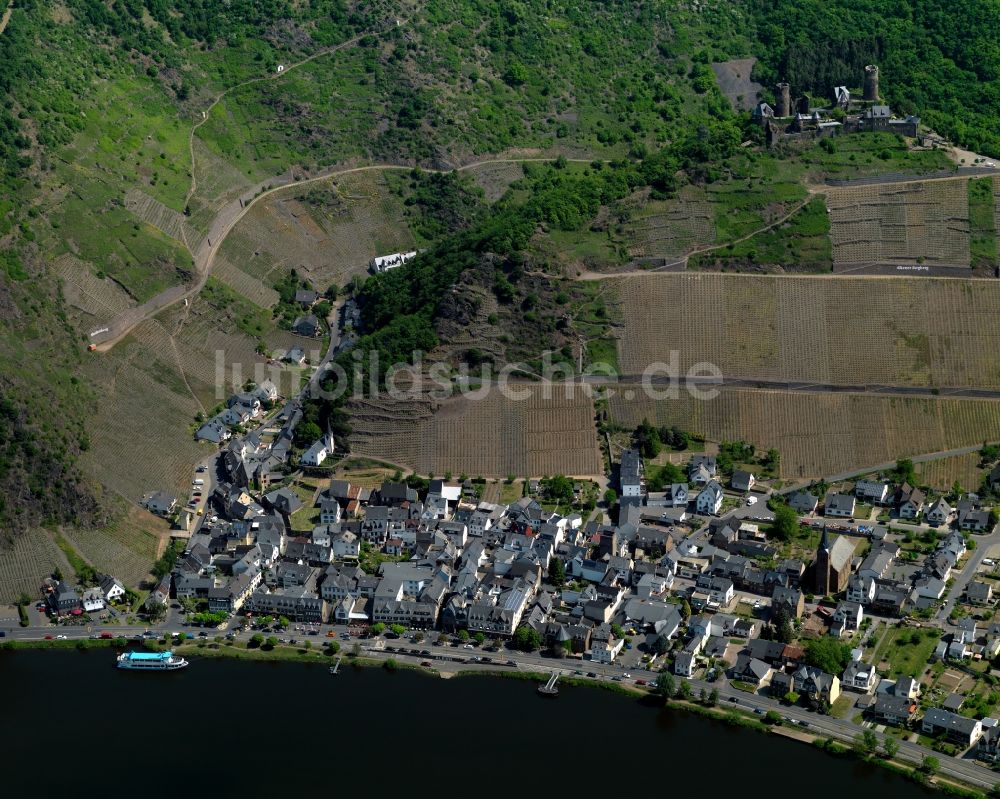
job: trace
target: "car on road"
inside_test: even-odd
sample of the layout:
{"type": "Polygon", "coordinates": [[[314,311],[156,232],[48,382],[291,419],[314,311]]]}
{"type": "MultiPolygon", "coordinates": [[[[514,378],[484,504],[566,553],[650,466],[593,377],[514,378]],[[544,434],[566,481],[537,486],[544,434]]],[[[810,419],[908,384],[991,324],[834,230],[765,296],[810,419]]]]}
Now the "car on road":
{"type": "Polygon", "coordinates": [[[630,673],[626,672],[622,675],[622,677],[627,679],[632,677],[631,676],[630,673]]]}
{"type": "Polygon", "coordinates": [[[738,698],[736,697],[729,697],[729,701],[733,703],[738,703],[738,698]]]}
{"type": "Polygon", "coordinates": [[[423,661],[419,664],[423,667],[428,668],[432,667],[432,663],[428,661],[423,661]]]}
{"type": "Polygon", "coordinates": [[[512,659],[510,659],[505,662],[509,666],[516,666],[518,665],[516,661],[512,659]]]}
{"type": "Polygon", "coordinates": [[[425,656],[430,656],[432,653],[428,650],[425,649],[420,651],[420,655],[425,656]]]}
{"type": "Polygon", "coordinates": [[[331,630],[326,633],[326,637],[331,638],[337,637],[336,636],[336,632],[331,630]]]}
{"type": "Polygon", "coordinates": [[[747,498],[746,503],[747,506],[751,506],[757,503],[757,496],[751,496],[747,498]]]}
{"type": "Polygon", "coordinates": [[[46,634],[44,637],[44,640],[53,640],[54,638],[54,636],[50,634],[46,634]]]}
{"type": "Polygon", "coordinates": [[[474,649],[474,646],[471,644],[465,644],[464,647],[466,649],[474,649]]]}
{"type": "Polygon", "coordinates": [[[764,715],[765,711],[761,708],[759,707],[755,707],[754,709],[754,713],[760,715],[764,715]]]}
{"type": "Polygon", "coordinates": [[[597,673],[593,672],[588,672],[586,677],[593,678],[597,678],[597,673]]]}
{"type": "Polygon", "coordinates": [[[647,681],[643,679],[636,679],[635,681],[636,685],[646,686],[647,682],[647,681]]]}

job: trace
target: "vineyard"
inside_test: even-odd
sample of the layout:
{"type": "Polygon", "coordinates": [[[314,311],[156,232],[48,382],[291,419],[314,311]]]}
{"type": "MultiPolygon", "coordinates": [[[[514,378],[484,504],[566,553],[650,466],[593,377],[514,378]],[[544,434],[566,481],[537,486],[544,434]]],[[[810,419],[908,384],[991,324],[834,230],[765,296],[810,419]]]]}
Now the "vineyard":
{"type": "Polygon", "coordinates": [[[81,311],[89,317],[82,326],[105,323],[135,304],[119,285],[109,278],[98,277],[93,271],[90,265],[69,254],[64,254],[53,263],[53,270],[63,281],[63,295],[70,306],[81,311]]]}
{"type": "Polygon", "coordinates": [[[696,246],[712,243],[715,239],[715,209],[705,196],[704,192],[689,186],[681,190],[678,197],[660,201],[652,200],[642,205],[631,221],[627,239],[632,242],[628,252],[634,257],[661,257],[672,258],[683,256],[696,246]]]}
{"type": "Polygon", "coordinates": [[[157,200],[138,189],[132,188],[125,195],[125,207],[140,219],[155,227],[168,236],[187,245],[192,252],[197,251],[201,236],[198,232],[188,225],[183,214],[169,208],[157,200]]]}
{"type": "Polygon", "coordinates": [[[15,538],[10,546],[5,543],[0,550],[0,603],[13,603],[23,591],[33,597],[37,596],[42,580],[50,575],[58,567],[65,573],[70,573],[68,564],[49,534],[43,530],[37,530],[15,538]]]}
{"type": "Polygon", "coordinates": [[[483,398],[457,397],[446,401],[435,409],[429,403],[371,402],[352,406],[352,452],[410,466],[420,473],[442,474],[446,472],[498,477],[510,474],[532,476],[560,473],[577,475],[600,474],[604,469],[595,429],[593,404],[577,386],[575,397],[564,396],[564,389],[555,387],[551,398],[546,399],[539,385],[519,385],[517,389],[526,393],[525,399],[508,399],[496,390],[488,390],[483,398]]]}
{"type": "Polygon", "coordinates": [[[856,186],[829,190],[828,201],[835,263],[877,263],[902,261],[948,266],[970,266],[969,212],[967,182],[963,180],[942,181],[856,186]]]}
{"type": "Polygon", "coordinates": [[[249,189],[252,183],[240,170],[208,149],[200,139],[195,136],[194,143],[195,167],[195,176],[197,180],[197,191],[190,201],[191,216],[188,223],[196,230],[203,234],[207,233],[211,223],[222,207],[249,189]]]}
{"type": "Polygon", "coordinates": [[[618,394],[610,399],[610,413],[613,421],[632,428],[645,418],[659,425],[675,425],[692,432],[702,433],[712,441],[745,439],[762,448],[776,447],[781,453],[781,472],[783,478],[803,478],[827,476],[893,461],[898,458],[976,444],[1000,438],[1000,401],[908,398],[852,394],[824,394],[730,389],[721,391],[714,400],[697,400],[682,392],[678,400],[654,400],[637,391],[636,398],[628,400],[618,394]]]}
{"type": "Polygon", "coordinates": [[[279,297],[278,293],[269,285],[241,270],[223,257],[219,256],[214,260],[212,273],[215,277],[251,302],[262,308],[270,308],[278,303],[279,297]]]}
{"type": "Polygon", "coordinates": [[[125,341],[100,363],[92,362],[88,370],[99,398],[98,411],[91,421],[91,447],[81,458],[81,465],[91,476],[132,502],[136,502],[146,492],[161,489],[178,492],[189,484],[191,466],[205,453],[192,439],[191,426],[199,407],[188,393],[174,365],[160,358],[169,358],[169,352],[158,356],[134,338],[125,341]]]}
{"type": "Polygon", "coordinates": [[[976,490],[981,484],[986,470],[979,467],[980,457],[978,453],[956,456],[916,464],[915,469],[921,483],[926,484],[939,491],[948,492],[957,481],[965,490],[976,490]]]}
{"type": "Polygon", "coordinates": [[[521,165],[517,163],[494,163],[473,167],[465,170],[483,190],[487,202],[494,202],[502,197],[511,184],[522,178],[524,173],[521,165]]]}
{"type": "Polygon", "coordinates": [[[374,256],[412,249],[414,239],[403,222],[402,201],[390,191],[381,172],[370,171],[345,175],[322,183],[322,187],[292,187],[267,198],[253,207],[236,227],[223,245],[221,255],[229,263],[268,286],[292,267],[311,280],[316,289],[323,290],[333,282],[343,286],[354,274],[363,274],[374,256]]]}
{"type": "Polygon", "coordinates": [[[726,377],[842,383],[1000,387],[1000,367],[992,353],[1000,331],[1000,285],[990,282],[941,279],[792,278],[723,274],[655,274],[607,282],[616,288],[625,323],[618,356],[624,374],[641,374],[650,364],[669,361],[672,350],[678,353],[681,372],[700,361],[715,364],[726,377]]]}

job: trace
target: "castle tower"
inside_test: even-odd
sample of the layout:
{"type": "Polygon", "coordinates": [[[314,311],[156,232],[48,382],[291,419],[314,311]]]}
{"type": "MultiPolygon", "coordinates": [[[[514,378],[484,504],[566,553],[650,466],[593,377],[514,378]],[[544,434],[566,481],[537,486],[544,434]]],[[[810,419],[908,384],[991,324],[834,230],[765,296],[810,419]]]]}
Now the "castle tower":
{"type": "Polygon", "coordinates": [[[879,101],[879,68],[875,65],[869,65],[865,67],[863,94],[863,98],[867,101],[879,101]]]}
{"type": "Polygon", "coordinates": [[[775,113],[778,118],[786,118],[791,116],[791,102],[790,87],[787,82],[782,82],[777,84],[778,93],[777,102],[775,113]]]}

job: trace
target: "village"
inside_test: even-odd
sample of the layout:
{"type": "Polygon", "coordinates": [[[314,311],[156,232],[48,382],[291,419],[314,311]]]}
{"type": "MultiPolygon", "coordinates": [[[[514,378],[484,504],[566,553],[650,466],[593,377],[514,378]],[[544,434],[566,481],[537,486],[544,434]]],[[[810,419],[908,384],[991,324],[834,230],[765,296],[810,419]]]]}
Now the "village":
{"type": "MultiPolygon", "coordinates": [[[[234,395],[226,405],[244,408],[252,430],[228,438],[196,471],[187,505],[163,491],[143,498],[147,510],[175,521],[176,555],[142,607],[147,637],[184,625],[202,630],[196,635],[258,636],[280,645],[292,634],[365,641],[368,652],[408,654],[428,668],[437,662],[494,663],[514,667],[545,659],[554,670],[683,693],[700,684],[757,714],[765,714],[765,699],[786,710],[767,713],[800,727],[816,726],[801,711],[959,757],[995,763],[1000,755],[1000,693],[993,664],[1000,653],[1000,620],[994,621],[1000,547],[995,512],[974,493],[932,498],[914,485],[875,474],[833,485],[774,485],[751,456],[737,464],[729,457],[694,452],[683,465],[684,480],[650,489],[639,449],[625,449],[613,473],[615,489],[595,503],[596,485],[562,476],[523,481],[519,497],[503,502],[483,502],[481,479],[389,479],[369,489],[323,471],[335,443],[325,434],[303,451],[291,445],[303,414],[298,400],[280,402],[273,384],[261,384],[234,395]]],[[[91,587],[50,580],[38,608],[40,624],[60,624],[64,634],[125,618],[126,588],[112,576],[96,575],[91,587]]],[[[987,477],[990,485],[1000,482],[1000,467],[987,477]]]]}

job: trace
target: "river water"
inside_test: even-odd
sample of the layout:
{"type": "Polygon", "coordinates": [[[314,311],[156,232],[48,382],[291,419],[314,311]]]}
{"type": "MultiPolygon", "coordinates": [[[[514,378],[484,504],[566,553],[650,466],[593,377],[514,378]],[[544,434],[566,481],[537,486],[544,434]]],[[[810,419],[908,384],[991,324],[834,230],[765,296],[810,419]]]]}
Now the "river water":
{"type": "Polygon", "coordinates": [[[700,795],[714,798],[807,796],[811,799],[926,799],[931,792],[881,769],[831,757],[813,747],[675,711],[667,711],[597,689],[562,687],[557,698],[539,697],[532,682],[468,676],[444,680],[414,673],[352,668],[345,663],[335,677],[323,666],[197,658],[187,670],[164,673],[123,672],[113,668],[113,650],[87,651],[0,651],[0,795],[10,799],[67,788],[75,795],[183,796],[300,797],[349,791],[376,796],[507,796],[511,795],[638,796],[700,795]]]}

